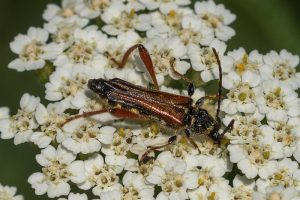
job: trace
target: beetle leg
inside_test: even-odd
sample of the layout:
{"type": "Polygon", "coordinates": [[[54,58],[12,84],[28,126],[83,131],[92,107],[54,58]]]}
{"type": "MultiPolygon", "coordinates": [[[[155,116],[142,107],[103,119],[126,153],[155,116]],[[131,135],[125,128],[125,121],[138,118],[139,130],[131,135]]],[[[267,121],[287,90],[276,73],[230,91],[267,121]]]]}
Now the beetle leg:
{"type": "Polygon", "coordinates": [[[233,118],[224,130],[223,130],[222,134],[220,134],[221,139],[225,134],[226,133],[232,130],[234,125],[234,120],[233,118]]]}
{"type": "Polygon", "coordinates": [[[147,70],[151,78],[156,89],[159,90],[159,89],[155,73],[152,61],[150,55],[145,47],[141,44],[136,44],[129,48],[125,53],[120,63],[109,54],[109,52],[105,52],[105,55],[115,63],[118,67],[119,68],[123,68],[125,65],[131,53],[137,48],[138,48],[139,54],[141,59],[146,67],[147,70]]]}
{"type": "Polygon", "coordinates": [[[214,99],[219,98],[219,95],[208,95],[204,96],[198,99],[195,104],[197,105],[195,106],[202,106],[205,100],[210,99],[214,99]]]}
{"type": "Polygon", "coordinates": [[[199,149],[197,144],[195,142],[190,136],[191,134],[189,129],[185,129],[185,135],[188,140],[194,147],[195,148],[199,149]]]}
{"type": "MultiPolygon", "coordinates": [[[[221,125],[219,125],[217,129],[216,127],[216,130],[211,132],[209,135],[212,139],[220,145],[221,141],[225,134],[226,133],[231,130],[233,129],[234,121],[234,119],[232,119],[228,125],[226,127],[220,135],[217,130],[219,130],[219,126],[221,125]]],[[[221,122],[219,121],[218,123],[220,124],[221,122]]]]}
{"type": "Polygon", "coordinates": [[[175,141],[176,141],[177,137],[175,134],[174,136],[172,136],[169,138],[167,143],[162,145],[156,146],[152,146],[143,153],[141,157],[139,162],[140,164],[143,163],[141,164],[145,163],[144,161],[148,156],[149,153],[155,150],[163,148],[171,144],[175,141]]]}
{"type": "Polygon", "coordinates": [[[201,107],[206,99],[206,96],[200,98],[196,101],[195,105],[201,107]]]}
{"type": "Polygon", "coordinates": [[[93,111],[87,112],[82,113],[84,114],[75,115],[67,119],[66,120],[62,125],[63,126],[68,123],[72,121],[80,118],[84,118],[99,114],[101,114],[109,111],[106,109],[102,109],[100,110],[93,111]]]}
{"type": "Polygon", "coordinates": [[[129,111],[121,108],[113,108],[111,109],[105,109],[88,112],[82,113],[84,114],[75,115],[67,119],[66,120],[62,125],[63,126],[68,123],[72,121],[80,118],[84,118],[99,114],[105,113],[108,112],[115,116],[116,117],[124,118],[137,119],[143,120],[146,119],[145,117],[135,113],[129,111]]]}
{"type": "Polygon", "coordinates": [[[187,82],[188,84],[188,96],[192,96],[194,93],[194,86],[192,81],[185,76],[181,74],[176,70],[174,64],[175,66],[175,62],[176,60],[174,57],[170,59],[170,65],[173,73],[181,79],[187,82]]]}

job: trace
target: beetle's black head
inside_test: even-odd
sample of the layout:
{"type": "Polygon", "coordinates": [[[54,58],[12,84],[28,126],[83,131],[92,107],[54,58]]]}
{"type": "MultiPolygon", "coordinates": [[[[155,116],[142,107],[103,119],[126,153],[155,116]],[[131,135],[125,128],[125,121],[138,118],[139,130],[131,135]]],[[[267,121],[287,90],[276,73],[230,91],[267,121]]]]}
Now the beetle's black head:
{"type": "Polygon", "coordinates": [[[94,92],[102,96],[105,96],[107,92],[107,86],[106,82],[107,82],[106,80],[99,78],[101,79],[90,79],[88,82],[88,88],[92,90],[94,92]]]}

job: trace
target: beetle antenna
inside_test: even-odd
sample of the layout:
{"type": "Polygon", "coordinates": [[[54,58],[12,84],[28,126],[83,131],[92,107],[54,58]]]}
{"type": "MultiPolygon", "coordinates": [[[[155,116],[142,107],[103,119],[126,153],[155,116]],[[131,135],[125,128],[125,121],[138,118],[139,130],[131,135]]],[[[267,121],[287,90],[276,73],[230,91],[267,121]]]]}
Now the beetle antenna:
{"type": "Polygon", "coordinates": [[[218,96],[218,105],[216,115],[217,120],[220,121],[220,117],[219,116],[221,103],[222,89],[222,69],[220,60],[217,52],[215,48],[212,48],[213,51],[215,55],[217,61],[219,72],[219,81],[218,96]]]}

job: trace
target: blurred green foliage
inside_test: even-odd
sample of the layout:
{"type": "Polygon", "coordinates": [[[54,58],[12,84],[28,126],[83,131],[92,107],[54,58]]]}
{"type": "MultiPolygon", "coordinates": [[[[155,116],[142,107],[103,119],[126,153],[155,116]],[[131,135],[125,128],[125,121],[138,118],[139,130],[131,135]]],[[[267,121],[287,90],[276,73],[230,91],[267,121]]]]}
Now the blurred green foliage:
{"type": "MultiPolygon", "coordinates": [[[[262,53],[266,53],[272,50],[280,51],[282,49],[286,49],[292,53],[300,55],[300,22],[299,1],[287,0],[267,0],[263,1],[259,0],[216,0],[217,3],[222,3],[230,10],[238,16],[232,26],[236,31],[236,36],[228,42],[228,49],[231,50],[240,47],[244,47],[248,52],[254,49],[258,49],[262,53]]],[[[42,16],[43,11],[49,2],[59,3],[59,0],[31,0],[21,1],[1,0],[0,3],[0,90],[0,106],[9,106],[11,109],[11,113],[15,113],[19,106],[19,100],[25,91],[43,98],[44,94],[44,86],[39,83],[34,72],[19,73],[15,71],[7,69],[8,63],[16,56],[9,50],[9,43],[13,40],[14,36],[20,33],[24,34],[30,26],[41,27],[43,23],[42,16]]],[[[34,172],[40,171],[40,167],[35,160],[35,156],[39,151],[35,146],[27,144],[14,146],[12,140],[6,141],[0,139],[0,156],[1,160],[0,169],[0,183],[6,185],[13,185],[18,187],[18,193],[24,195],[26,199],[34,200],[39,199],[48,199],[44,196],[35,196],[34,191],[27,182],[27,178],[34,172]]]]}

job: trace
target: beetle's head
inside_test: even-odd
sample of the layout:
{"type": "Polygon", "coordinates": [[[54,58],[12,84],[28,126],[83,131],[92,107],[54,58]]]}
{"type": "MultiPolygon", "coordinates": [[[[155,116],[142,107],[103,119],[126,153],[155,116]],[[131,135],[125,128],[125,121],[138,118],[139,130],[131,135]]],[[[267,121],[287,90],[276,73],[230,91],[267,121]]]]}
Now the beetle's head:
{"type": "Polygon", "coordinates": [[[106,82],[105,80],[100,78],[101,79],[90,79],[88,82],[88,88],[94,92],[102,96],[104,96],[106,93],[106,86],[105,82],[106,82]]]}

